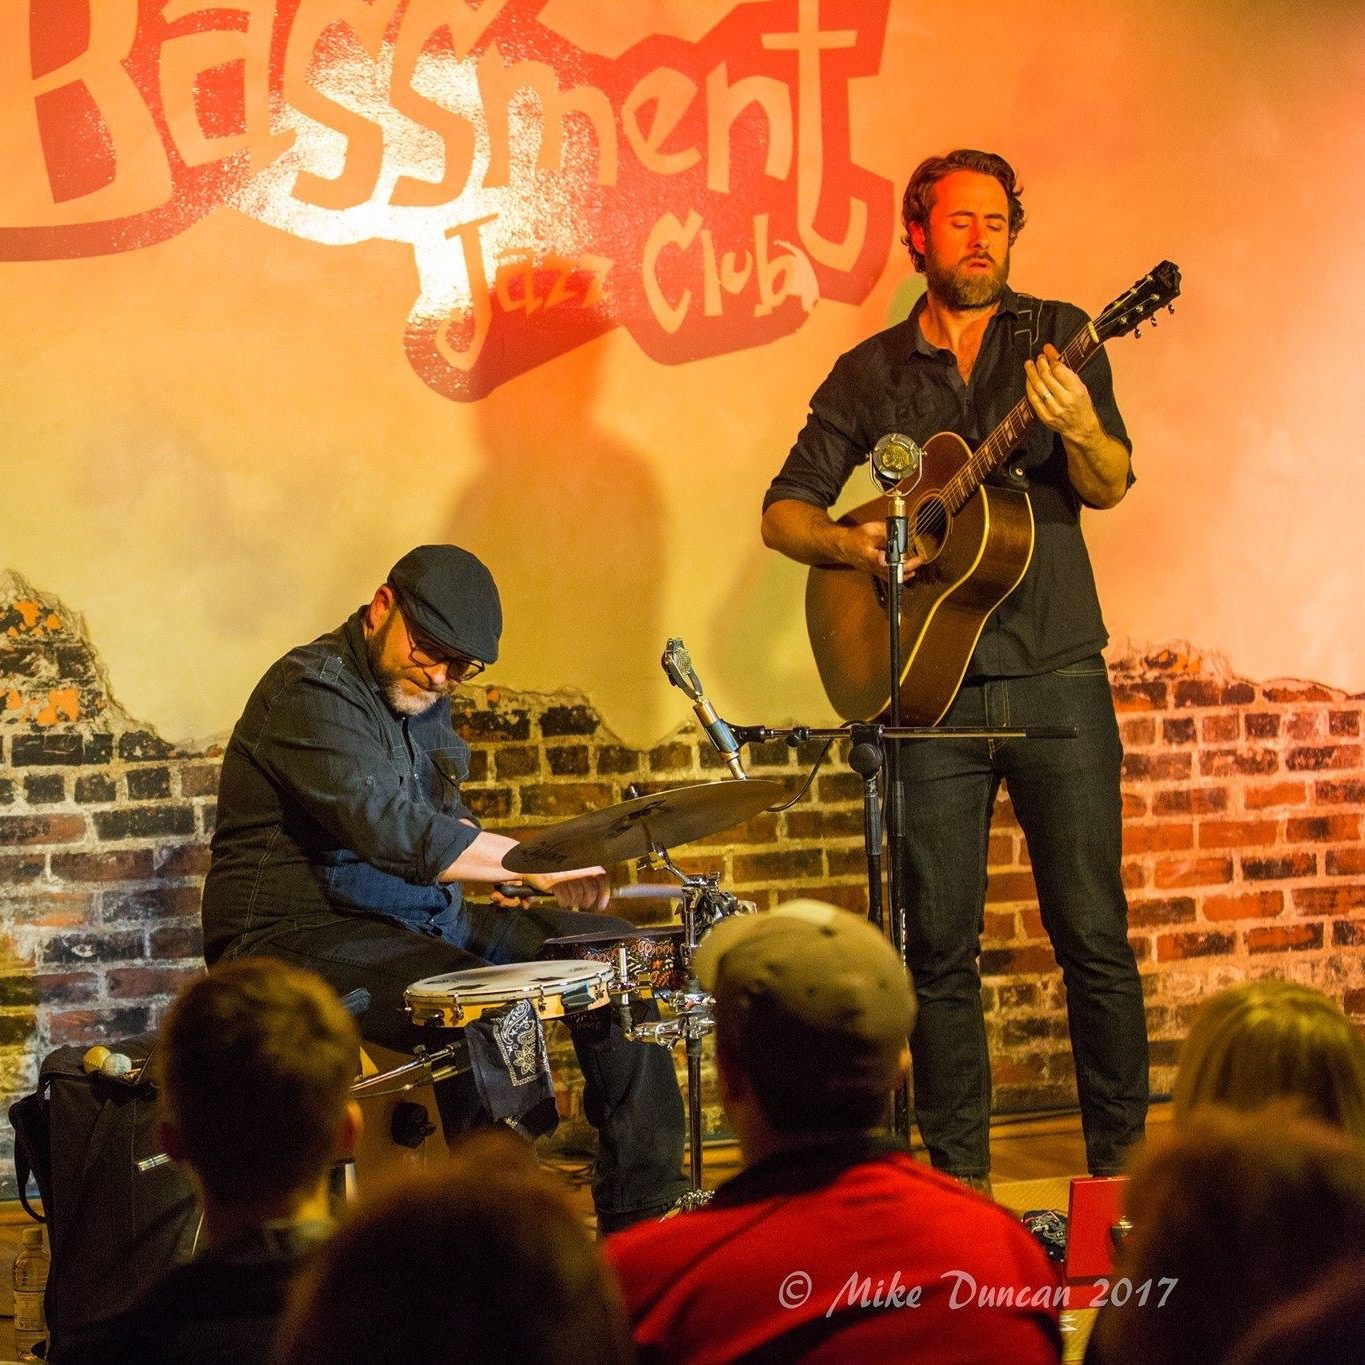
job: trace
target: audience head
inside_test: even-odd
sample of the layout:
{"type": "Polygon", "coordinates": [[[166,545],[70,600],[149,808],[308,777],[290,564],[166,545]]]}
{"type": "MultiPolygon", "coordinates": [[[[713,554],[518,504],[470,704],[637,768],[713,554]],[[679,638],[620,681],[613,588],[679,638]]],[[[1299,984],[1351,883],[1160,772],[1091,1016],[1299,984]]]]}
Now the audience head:
{"type": "Polygon", "coordinates": [[[915,1002],[905,968],[884,936],[860,916],[816,901],[798,899],[767,913],[723,919],[704,939],[693,960],[698,980],[714,997],[717,1056],[727,1111],[746,1104],[776,1137],[801,1138],[868,1130],[882,1123],[890,1090],[904,1073],[908,1055],[907,1040],[915,1019],[915,1002]]]}
{"type": "Polygon", "coordinates": [[[555,1365],[561,1361],[622,1365],[634,1358],[629,1327],[619,1293],[594,1243],[555,1183],[537,1168],[530,1148],[509,1134],[492,1132],[469,1139],[446,1165],[406,1177],[360,1208],[317,1254],[297,1285],[282,1337],[280,1359],[287,1365],[332,1365],[339,1360],[475,1365],[514,1361],[521,1365],[555,1365]]]}
{"type": "Polygon", "coordinates": [[[1337,1003],[1318,991],[1295,983],[1270,979],[1236,985],[1211,998],[1200,1012],[1181,1051],[1174,1095],[1175,1122],[1185,1123],[1197,1107],[1213,1103],[1240,1110],[1253,1110],[1273,1100],[1292,1100],[1304,1114],[1345,1130],[1365,1143],[1365,1044],[1337,1003]]]}
{"type": "Polygon", "coordinates": [[[359,1120],[348,1090],[357,1070],[359,1043],[356,1025],[330,986],[314,974],[264,956],[222,964],[185,986],[171,1007],[162,1032],[162,1137],[168,1152],[191,1167],[206,1200],[225,1206],[262,1209],[275,1217],[292,1198],[311,1193],[354,1138],[359,1120]]]}
{"type": "Polygon", "coordinates": [[[1170,1143],[1155,1149],[1138,1162],[1129,1187],[1127,1212],[1133,1226],[1122,1252],[1120,1274],[1137,1287],[1150,1281],[1150,1292],[1101,1313],[1094,1329],[1101,1361],[1140,1360],[1149,1365],[1219,1361],[1247,1325],[1251,1312],[1266,1312],[1307,1289],[1365,1246],[1365,1150],[1344,1132],[1298,1115],[1292,1107],[1277,1105],[1246,1115],[1212,1105],[1192,1114],[1170,1143]],[[1162,1280],[1176,1282],[1167,1295],[1162,1280]]]}

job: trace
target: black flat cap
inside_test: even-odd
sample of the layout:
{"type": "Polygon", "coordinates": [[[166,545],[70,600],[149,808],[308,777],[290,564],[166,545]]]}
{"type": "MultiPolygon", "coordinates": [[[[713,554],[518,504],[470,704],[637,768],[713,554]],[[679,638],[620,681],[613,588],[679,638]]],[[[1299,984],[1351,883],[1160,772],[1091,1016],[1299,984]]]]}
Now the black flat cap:
{"type": "Polygon", "coordinates": [[[502,625],[502,612],[497,588],[487,567],[472,553],[453,545],[422,545],[408,552],[393,567],[387,579],[405,616],[436,643],[456,653],[490,664],[496,661],[502,625]]]}

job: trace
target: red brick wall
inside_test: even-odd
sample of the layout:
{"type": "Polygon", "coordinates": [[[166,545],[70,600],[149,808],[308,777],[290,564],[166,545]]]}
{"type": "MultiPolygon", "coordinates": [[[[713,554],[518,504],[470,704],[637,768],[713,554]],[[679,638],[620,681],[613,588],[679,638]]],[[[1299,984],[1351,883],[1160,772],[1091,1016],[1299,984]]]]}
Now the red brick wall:
{"type": "MultiPolygon", "coordinates": [[[[1135,946],[1147,986],[1157,1089],[1169,1088],[1176,1047],[1198,1002],[1222,983],[1276,973],[1316,984],[1365,1019],[1365,849],[1361,701],[1312,683],[1257,684],[1226,677],[1200,659],[1169,652],[1118,652],[1112,660],[1125,747],[1126,861],[1135,946]]],[[[116,1038],[154,1027],[178,982],[199,967],[197,905],[213,818],[218,749],[180,753],[116,706],[81,623],[58,603],[12,575],[0,580],[0,1104],[31,1087],[39,1058],[55,1044],[116,1038]]],[[[492,687],[473,689],[463,729],[476,748],[470,802],[491,826],[517,831],[620,800],[633,781],[643,790],[724,776],[723,765],[688,722],[647,752],[621,746],[582,697],[527,694],[492,687]]],[[[1000,1109],[1011,1110],[1075,1102],[1060,985],[1040,923],[1022,839],[1003,798],[990,846],[991,875],[983,965],[1000,1109]]],[[[684,868],[719,873],[724,887],[765,907],[799,892],[865,910],[859,781],[844,767],[842,745],[826,764],[807,799],[783,815],[764,815],[679,855],[684,868]]],[[[749,772],[796,784],[819,747],[771,744],[749,752],[749,772]]]]}

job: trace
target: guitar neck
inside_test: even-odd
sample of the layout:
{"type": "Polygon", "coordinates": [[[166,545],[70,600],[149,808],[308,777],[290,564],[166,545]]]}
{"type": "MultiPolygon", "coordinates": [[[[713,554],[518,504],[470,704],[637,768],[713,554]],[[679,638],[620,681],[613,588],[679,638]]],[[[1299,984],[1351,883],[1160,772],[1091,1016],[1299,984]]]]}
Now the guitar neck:
{"type": "MultiPolygon", "coordinates": [[[[976,491],[984,480],[1002,464],[1019,444],[1037,418],[1026,398],[1021,398],[1005,418],[981,444],[945,486],[944,495],[952,514],[958,512],[976,491]]],[[[1078,371],[1102,346],[1093,324],[1086,323],[1068,342],[1061,352],[1061,361],[1074,371],[1078,371]]]]}

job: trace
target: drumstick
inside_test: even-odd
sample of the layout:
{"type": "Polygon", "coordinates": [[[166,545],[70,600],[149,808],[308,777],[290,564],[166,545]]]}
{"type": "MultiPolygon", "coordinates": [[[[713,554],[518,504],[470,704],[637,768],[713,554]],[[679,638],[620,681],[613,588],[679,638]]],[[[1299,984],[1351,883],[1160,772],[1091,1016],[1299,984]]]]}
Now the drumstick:
{"type": "MultiPolygon", "coordinates": [[[[681,898],[682,891],[680,887],[667,884],[639,883],[619,886],[611,889],[610,900],[672,900],[681,898]]],[[[500,882],[493,885],[493,890],[509,899],[521,899],[542,900],[553,899],[553,892],[536,890],[523,884],[500,882]]]]}

